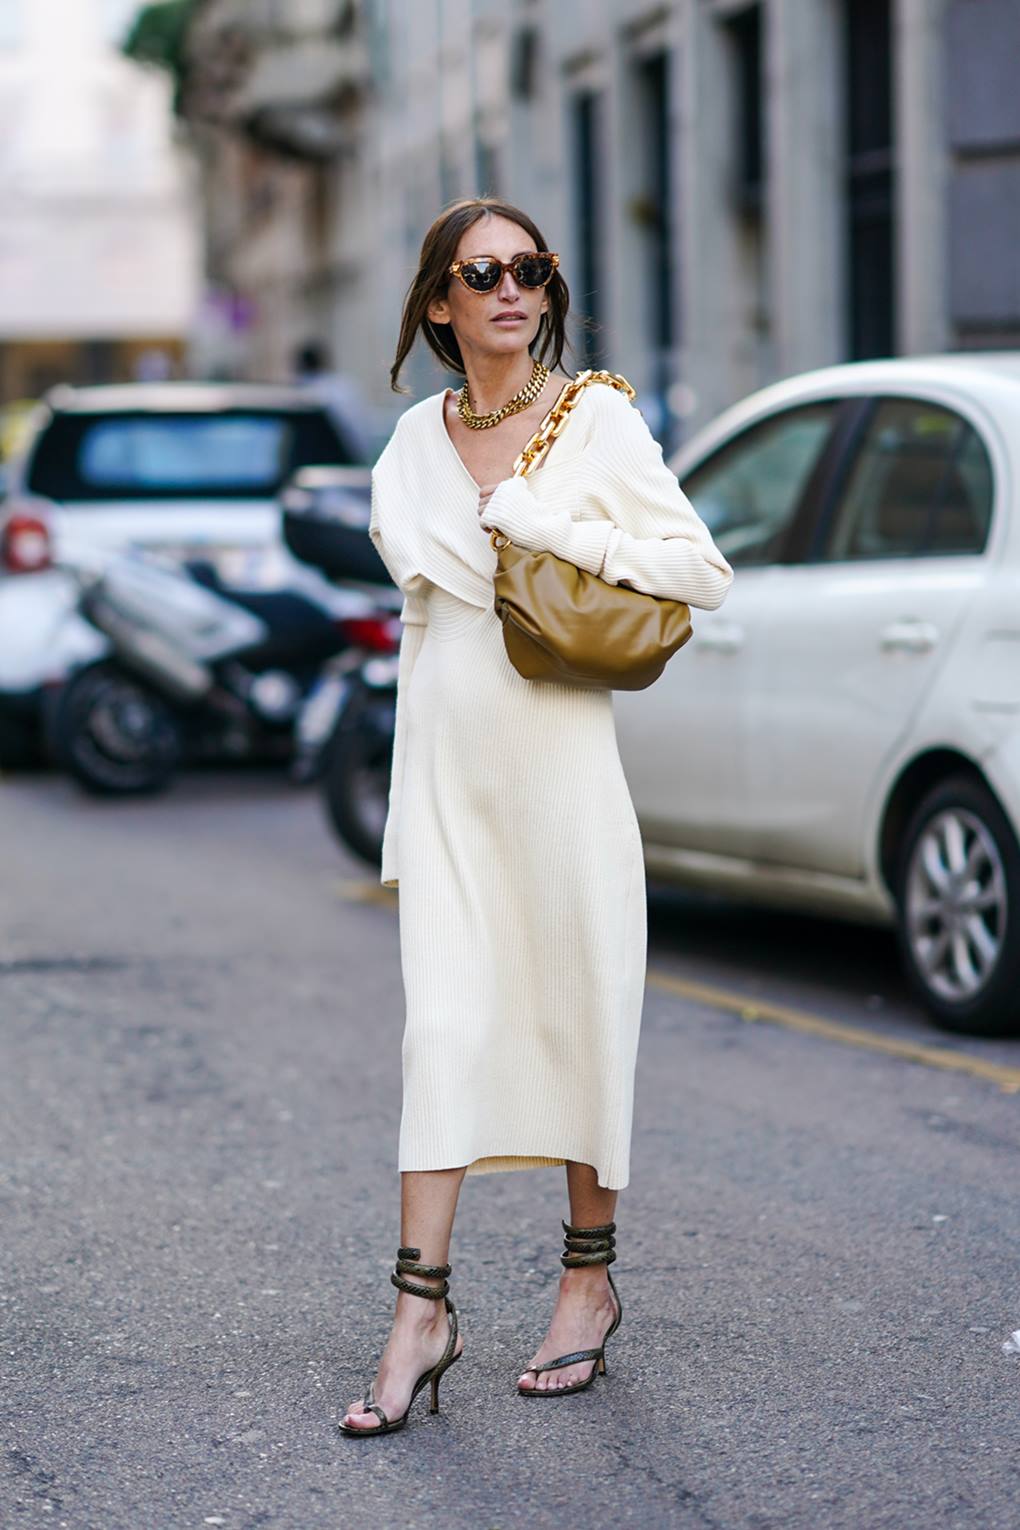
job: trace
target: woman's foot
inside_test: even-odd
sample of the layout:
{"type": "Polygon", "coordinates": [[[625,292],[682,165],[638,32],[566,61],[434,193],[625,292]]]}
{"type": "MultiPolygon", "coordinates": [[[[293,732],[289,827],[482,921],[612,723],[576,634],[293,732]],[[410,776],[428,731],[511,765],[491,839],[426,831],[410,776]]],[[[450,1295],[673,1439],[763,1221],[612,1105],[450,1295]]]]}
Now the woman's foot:
{"type": "MultiPolygon", "coordinates": [[[[617,1307],[608,1280],[605,1264],[596,1266],[568,1269],[560,1276],[558,1298],[547,1336],[531,1361],[532,1367],[576,1351],[600,1347],[617,1314],[617,1307]]],[[[588,1380],[598,1361],[589,1360],[536,1374],[530,1369],[518,1378],[519,1390],[555,1390],[588,1380]]]]}
{"type": "MultiPolygon", "coordinates": [[[[450,1337],[450,1320],[443,1302],[402,1293],[398,1295],[393,1326],[379,1365],[373,1391],[374,1400],[383,1410],[390,1421],[395,1421],[407,1410],[414,1384],[423,1373],[439,1362],[450,1337]]],[[[363,1409],[364,1399],[359,1399],[350,1406],[342,1422],[353,1427],[368,1430],[381,1427],[377,1414],[363,1409]]],[[[459,1336],[453,1354],[460,1355],[464,1342],[459,1336]]]]}

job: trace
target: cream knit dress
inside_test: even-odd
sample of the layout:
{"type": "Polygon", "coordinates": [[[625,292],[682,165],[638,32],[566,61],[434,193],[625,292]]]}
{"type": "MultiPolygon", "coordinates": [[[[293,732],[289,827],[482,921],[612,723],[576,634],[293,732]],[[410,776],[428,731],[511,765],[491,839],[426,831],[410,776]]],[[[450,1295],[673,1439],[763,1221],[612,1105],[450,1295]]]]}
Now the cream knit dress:
{"type": "Polygon", "coordinates": [[[608,580],[714,609],[726,593],[733,574],[673,476],[638,410],[614,389],[596,384],[586,390],[545,464],[529,478],[501,482],[479,518],[479,490],[447,433],[441,392],[406,411],[373,471],[371,537],[404,597],[391,787],[380,880],[399,889],[400,943],[406,1010],[398,1170],[432,1170],[466,1165],[469,1173],[580,1161],[594,1166],[600,1186],[619,1189],[628,1183],[634,1075],[645,979],[646,907],[642,844],[617,746],[610,692],[525,680],[509,664],[493,602],[495,556],[482,520],[531,550],[547,549],[608,580]]]}

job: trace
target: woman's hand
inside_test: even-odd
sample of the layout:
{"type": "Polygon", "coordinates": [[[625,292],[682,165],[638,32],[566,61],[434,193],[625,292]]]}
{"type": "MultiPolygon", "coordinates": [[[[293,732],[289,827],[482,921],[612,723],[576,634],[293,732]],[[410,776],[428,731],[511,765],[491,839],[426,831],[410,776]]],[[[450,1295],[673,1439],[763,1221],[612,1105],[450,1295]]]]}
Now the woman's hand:
{"type": "Polygon", "coordinates": [[[540,550],[544,546],[542,525],[545,519],[531,490],[523,478],[512,476],[494,485],[480,487],[478,513],[483,530],[490,531],[495,530],[506,536],[517,545],[530,550],[540,550]]]}

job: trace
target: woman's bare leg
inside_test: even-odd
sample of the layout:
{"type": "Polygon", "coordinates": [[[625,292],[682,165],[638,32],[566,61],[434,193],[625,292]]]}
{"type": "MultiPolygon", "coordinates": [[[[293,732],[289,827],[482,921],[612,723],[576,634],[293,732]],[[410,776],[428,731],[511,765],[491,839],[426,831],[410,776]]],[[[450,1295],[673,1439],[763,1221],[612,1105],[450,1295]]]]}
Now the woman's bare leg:
{"type": "MultiPolygon", "coordinates": [[[[374,1398],[392,1422],[407,1409],[413,1384],[421,1374],[440,1359],[449,1337],[449,1322],[444,1302],[397,1291],[393,1326],[376,1374],[374,1398]]],[[[465,1168],[447,1170],[404,1172],[401,1176],[401,1245],[420,1248],[422,1264],[447,1265],[451,1234],[465,1168]]],[[[350,1406],[342,1422],[366,1429],[378,1428],[380,1422],[376,1414],[363,1411],[363,1398],[350,1406]]],[[[412,1282],[437,1288],[442,1284],[438,1278],[414,1276],[412,1282]]],[[[456,1353],[460,1353],[464,1342],[458,1337],[456,1353]]]]}
{"type": "MultiPolygon", "coordinates": [[[[532,1359],[531,1364],[540,1364],[565,1354],[598,1346],[617,1312],[607,1278],[607,1265],[598,1265],[562,1269],[556,1305],[546,1338],[532,1359]]],[[[601,1226],[614,1221],[618,1192],[599,1187],[595,1169],[589,1165],[568,1160],[566,1169],[571,1225],[583,1227],[601,1226]]],[[[578,1364],[540,1373],[537,1377],[528,1371],[518,1379],[522,1389],[555,1389],[588,1379],[596,1362],[586,1361],[578,1364]]]]}

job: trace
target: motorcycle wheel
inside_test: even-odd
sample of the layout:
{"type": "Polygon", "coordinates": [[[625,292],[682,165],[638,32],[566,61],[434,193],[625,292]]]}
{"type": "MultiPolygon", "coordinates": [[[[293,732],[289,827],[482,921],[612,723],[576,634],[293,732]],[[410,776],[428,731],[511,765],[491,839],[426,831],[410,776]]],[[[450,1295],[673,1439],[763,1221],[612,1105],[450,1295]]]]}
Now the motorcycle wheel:
{"type": "Polygon", "coordinates": [[[35,768],[45,763],[45,755],[38,732],[19,719],[15,720],[0,717],[0,771],[15,771],[35,768]]]}
{"type": "Polygon", "coordinates": [[[178,721],[163,699],[129,673],[114,665],[105,663],[81,670],[69,680],[57,696],[49,726],[49,738],[53,760],[89,792],[99,795],[131,795],[156,793],[167,786],[180,759],[182,743],[178,721]]]}
{"type": "Polygon", "coordinates": [[[381,865],[383,836],[387,814],[393,742],[394,701],[371,694],[353,698],[345,709],[326,748],[322,785],[328,815],[335,832],[344,844],[361,858],[376,866],[381,865]]]}

